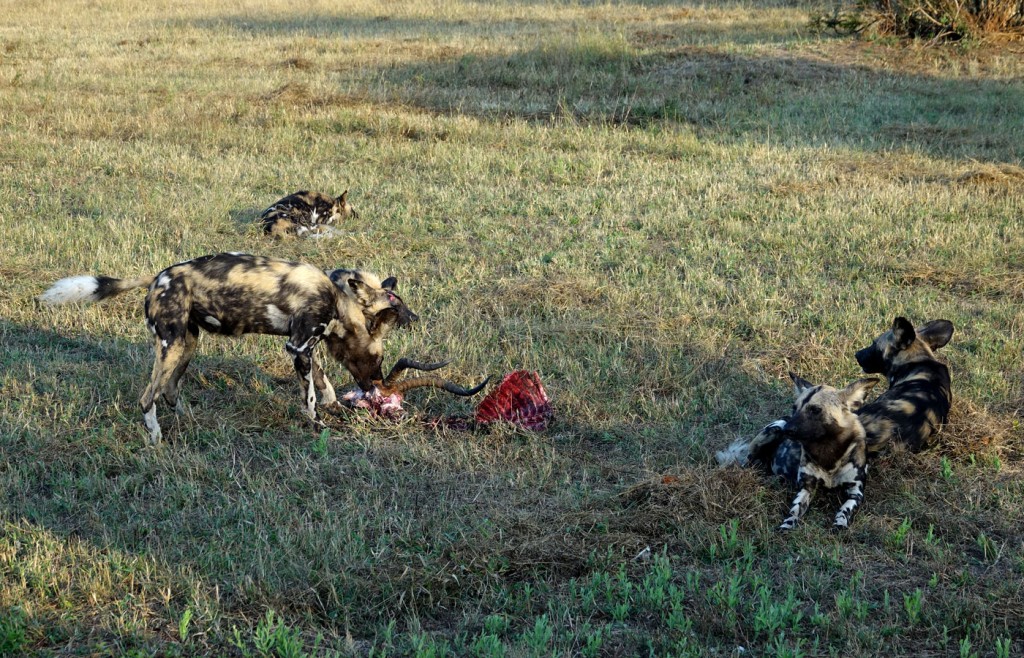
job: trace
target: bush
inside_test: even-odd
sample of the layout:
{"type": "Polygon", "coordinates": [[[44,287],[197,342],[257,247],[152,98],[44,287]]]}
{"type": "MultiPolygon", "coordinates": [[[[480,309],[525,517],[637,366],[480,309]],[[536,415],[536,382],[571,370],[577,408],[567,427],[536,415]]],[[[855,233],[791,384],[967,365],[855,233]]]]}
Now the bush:
{"type": "Polygon", "coordinates": [[[819,27],[834,29],[841,32],[866,33],[939,41],[1017,39],[1024,37],[1024,0],[855,0],[841,4],[829,15],[817,15],[812,22],[819,27]]]}

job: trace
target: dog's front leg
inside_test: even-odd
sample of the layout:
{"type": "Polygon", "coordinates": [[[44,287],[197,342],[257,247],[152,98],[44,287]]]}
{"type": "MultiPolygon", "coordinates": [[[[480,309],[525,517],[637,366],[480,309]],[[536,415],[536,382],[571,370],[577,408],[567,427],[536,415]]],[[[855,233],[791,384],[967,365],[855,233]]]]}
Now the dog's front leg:
{"type": "Polygon", "coordinates": [[[318,361],[314,357],[312,360],[312,372],[315,385],[320,397],[320,404],[322,409],[329,409],[337,411],[338,403],[336,393],[332,385],[318,361]]]}
{"type": "Polygon", "coordinates": [[[819,483],[818,479],[811,477],[804,477],[802,480],[802,485],[793,502],[787,517],[779,527],[779,530],[784,531],[792,530],[797,524],[807,510],[819,483]]]}
{"type": "Polygon", "coordinates": [[[853,481],[848,483],[845,488],[845,493],[846,499],[835,516],[834,527],[835,530],[843,530],[848,529],[853,517],[859,506],[863,503],[864,495],[864,486],[866,479],[867,464],[857,468],[853,481]]]}
{"type": "Polygon", "coordinates": [[[293,335],[291,340],[286,343],[286,349],[293,357],[294,366],[305,394],[305,413],[313,421],[316,417],[316,390],[314,372],[313,350],[320,337],[316,335],[310,336],[301,342],[293,335]]]}

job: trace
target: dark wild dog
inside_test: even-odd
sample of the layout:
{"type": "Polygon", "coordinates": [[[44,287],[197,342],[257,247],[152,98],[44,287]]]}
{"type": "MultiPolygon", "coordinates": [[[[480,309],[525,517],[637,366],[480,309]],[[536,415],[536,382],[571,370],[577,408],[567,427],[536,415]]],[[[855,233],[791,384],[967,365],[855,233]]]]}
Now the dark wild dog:
{"type": "Polygon", "coordinates": [[[283,238],[292,236],[318,238],[333,237],[340,234],[334,225],[344,219],[350,218],[358,218],[358,214],[347,201],[348,189],[336,198],[319,192],[303,190],[282,198],[262,212],[259,219],[266,233],[275,237],[283,238]]]}
{"type": "Polygon", "coordinates": [[[321,405],[328,408],[338,405],[336,393],[314,356],[314,347],[323,340],[331,356],[343,364],[363,390],[370,390],[384,377],[381,370],[383,338],[394,325],[407,326],[418,318],[395,293],[397,282],[394,276],[382,281],[368,272],[340,269],[325,272],[311,265],[239,253],[225,253],[205,256],[171,266],[153,276],[125,280],[104,276],[78,276],[61,279],[38,298],[44,303],[95,302],[148,285],[145,307],[146,324],[154,336],[155,359],[151,379],[139,402],[152,444],[160,443],[162,435],[155,408],[158,396],[173,408],[178,403],[178,384],[196,349],[201,328],[211,333],[237,336],[250,333],[289,336],[284,348],[292,357],[305,397],[305,414],[315,420],[318,391],[321,405]]]}
{"type": "Polygon", "coordinates": [[[799,489],[786,518],[780,526],[781,531],[793,529],[806,511],[815,492],[820,488],[834,489],[842,488],[845,499],[835,517],[834,529],[847,529],[855,512],[863,501],[867,467],[866,433],[856,413],[869,389],[879,382],[874,378],[859,379],[840,391],[830,386],[816,386],[790,372],[795,387],[796,400],[784,430],[785,438],[779,448],[780,452],[790,451],[798,445],[799,463],[797,482],[799,489]]]}
{"type": "Polygon", "coordinates": [[[933,320],[916,329],[905,317],[896,317],[889,331],[875,339],[871,345],[857,352],[855,357],[864,372],[882,374],[888,379],[889,387],[885,393],[859,410],[858,415],[866,431],[867,448],[869,455],[881,452],[895,444],[901,444],[916,452],[930,446],[941,427],[947,422],[952,400],[949,368],[935,357],[934,351],[944,347],[950,340],[954,331],[954,325],[946,320],[933,320]]]}

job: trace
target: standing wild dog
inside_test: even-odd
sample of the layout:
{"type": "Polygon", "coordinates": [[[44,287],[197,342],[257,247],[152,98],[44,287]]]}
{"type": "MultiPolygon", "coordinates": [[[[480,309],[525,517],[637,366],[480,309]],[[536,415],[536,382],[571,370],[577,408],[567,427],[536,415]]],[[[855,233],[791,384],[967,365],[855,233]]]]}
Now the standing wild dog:
{"type": "Polygon", "coordinates": [[[954,331],[954,325],[946,320],[933,320],[917,329],[904,317],[896,317],[889,331],[875,339],[871,345],[857,352],[855,357],[864,372],[884,375],[889,383],[889,389],[882,395],[859,410],[858,415],[865,428],[868,454],[875,454],[895,443],[899,443],[916,452],[929,446],[942,425],[947,422],[952,400],[949,368],[935,357],[934,351],[944,347],[950,340],[954,331]]]}
{"type": "Polygon", "coordinates": [[[282,198],[261,213],[259,220],[263,225],[266,234],[281,238],[294,236],[315,238],[334,237],[339,233],[333,224],[347,218],[358,218],[358,214],[347,200],[348,189],[336,198],[319,192],[303,190],[282,198]]]}
{"type": "Polygon", "coordinates": [[[61,279],[38,298],[44,303],[97,302],[138,287],[149,286],[145,304],[146,324],[154,336],[155,359],[151,379],[139,402],[152,444],[160,443],[162,435],[155,408],[158,396],[173,408],[178,403],[178,384],[196,349],[201,328],[214,334],[235,335],[255,333],[289,336],[285,348],[292,357],[305,397],[305,414],[315,420],[317,391],[324,407],[338,406],[336,393],[314,356],[314,347],[322,340],[332,356],[346,367],[362,390],[372,390],[375,382],[382,380],[382,341],[393,325],[406,326],[418,318],[395,293],[397,282],[393,276],[382,282],[371,273],[341,269],[326,272],[311,265],[239,253],[224,253],[205,256],[171,266],[153,276],[125,280],[104,276],[78,276],[61,279]]]}
{"type": "Polygon", "coordinates": [[[863,500],[867,468],[866,433],[855,411],[860,407],[868,390],[879,381],[873,378],[859,379],[841,390],[828,386],[816,386],[790,372],[795,387],[796,399],[791,416],[786,420],[785,437],[778,452],[785,453],[799,446],[799,466],[797,478],[798,492],[780,529],[787,530],[794,528],[807,509],[817,488],[843,488],[845,499],[835,517],[834,529],[848,528],[854,514],[863,500]]]}

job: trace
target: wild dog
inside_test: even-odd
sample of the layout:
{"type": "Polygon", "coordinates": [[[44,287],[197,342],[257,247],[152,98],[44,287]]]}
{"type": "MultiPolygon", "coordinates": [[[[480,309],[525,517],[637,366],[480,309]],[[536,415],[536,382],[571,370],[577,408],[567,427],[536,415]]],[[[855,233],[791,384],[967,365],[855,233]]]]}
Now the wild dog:
{"type": "Polygon", "coordinates": [[[259,218],[266,234],[281,238],[294,236],[315,238],[334,237],[339,233],[333,224],[347,218],[359,218],[358,214],[347,200],[348,189],[336,198],[319,192],[303,190],[282,198],[263,211],[259,218]]]}
{"type": "Polygon", "coordinates": [[[201,328],[211,333],[236,336],[249,333],[289,336],[284,348],[291,356],[305,396],[305,414],[315,421],[317,393],[324,408],[340,407],[334,389],[314,357],[314,346],[323,341],[332,357],[341,362],[363,390],[371,390],[383,377],[381,370],[383,339],[394,325],[407,326],[418,319],[395,292],[397,281],[393,276],[381,282],[375,275],[362,271],[342,269],[324,271],[307,264],[238,253],[223,253],[201,257],[173,265],[152,276],[124,280],[106,276],[79,276],[62,279],[38,297],[42,303],[98,302],[132,289],[149,286],[144,305],[147,325],[154,337],[155,357],[151,379],[139,401],[151,443],[159,444],[162,434],[155,407],[158,396],[173,408],[178,404],[178,384],[196,350],[201,328]]]}
{"type": "Polygon", "coordinates": [[[879,380],[872,378],[859,379],[841,390],[828,386],[816,386],[790,372],[795,388],[796,398],[791,416],[786,420],[785,437],[778,451],[799,454],[799,466],[797,478],[798,492],[787,515],[779,530],[792,530],[806,511],[816,491],[822,487],[830,489],[843,488],[845,499],[834,519],[834,529],[848,528],[854,514],[863,501],[867,467],[866,432],[855,412],[862,403],[866,394],[879,380]]]}
{"type": "MultiPolygon", "coordinates": [[[[954,331],[952,323],[946,320],[932,321],[915,330],[907,319],[897,316],[890,330],[875,339],[870,346],[856,352],[855,357],[866,374],[882,374],[889,380],[889,389],[882,396],[858,409],[856,413],[866,432],[866,447],[869,458],[894,445],[903,444],[914,452],[927,447],[948,418],[952,398],[949,369],[935,357],[934,352],[948,343],[954,331]]],[[[740,439],[715,455],[720,464],[761,465],[795,485],[801,454],[799,445],[784,441],[788,420],[784,418],[769,423],[751,439],[740,439]]]]}
{"type": "Polygon", "coordinates": [[[878,454],[895,444],[901,444],[916,452],[929,446],[940,429],[947,421],[952,402],[950,373],[948,367],[935,357],[934,352],[948,344],[954,332],[954,325],[946,320],[933,320],[916,329],[905,317],[896,317],[890,330],[878,337],[867,347],[855,353],[855,358],[865,373],[883,374],[889,382],[889,389],[877,399],[863,406],[857,413],[865,429],[868,455],[878,454]]]}

